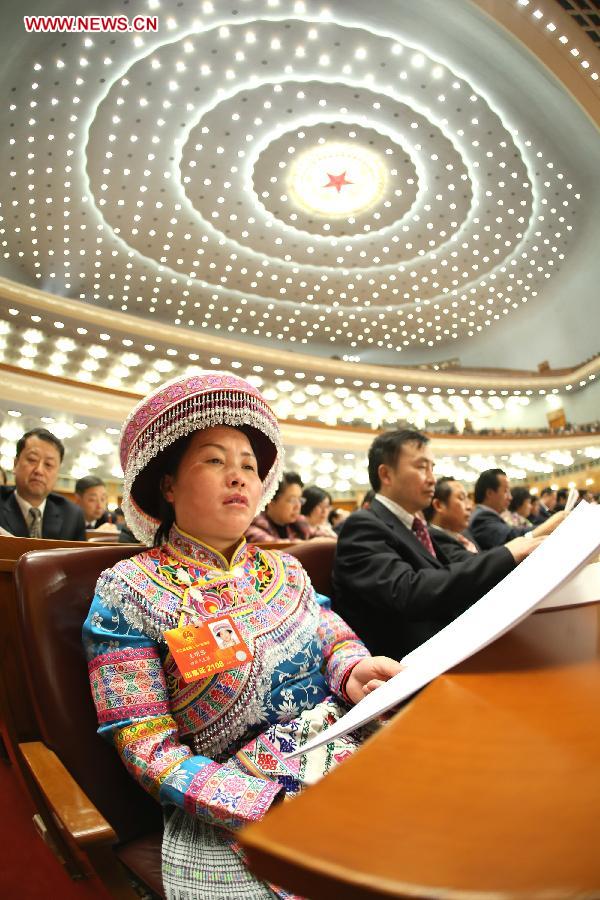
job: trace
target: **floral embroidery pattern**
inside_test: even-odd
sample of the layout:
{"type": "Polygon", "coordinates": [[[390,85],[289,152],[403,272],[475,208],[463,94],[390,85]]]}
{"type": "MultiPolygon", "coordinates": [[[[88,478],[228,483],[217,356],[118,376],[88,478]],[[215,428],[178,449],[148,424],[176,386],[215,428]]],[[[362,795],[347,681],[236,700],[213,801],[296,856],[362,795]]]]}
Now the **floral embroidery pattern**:
{"type": "Polygon", "coordinates": [[[129,771],[150,793],[157,795],[162,782],[173,769],[178,766],[191,755],[189,748],[179,743],[175,724],[169,715],[155,719],[150,719],[123,727],[115,737],[115,745],[129,771]]]}
{"type": "Polygon", "coordinates": [[[168,712],[168,698],[159,655],[150,647],[135,648],[129,647],[122,650],[109,650],[104,654],[90,661],[89,668],[91,687],[98,714],[99,721],[103,723],[145,716],[155,716],[168,712]]]}
{"type": "Polygon", "coordinates": [[[281,788],[276,784],[240,771],[237,767],[224,765],[220,766],[215,763],[210,763],[193,777],[184,799],[184,808],[195,815],[212,818],[222,825],[234,830],[247,822],[260,820],[281,788]]]}
{"type": "MultiPolygon", "coordinates": [[[[258,549],[241,541],[231,561],[173,528],[168,544],[123,561],[102,575],[83,633],[101,732],[112,740],[130,772],[163,803],[175,804],[230,830],[262,816],[280,789],[295,794],[303,781],[307,764],[284,760],[310,730],[304,720],[310,709],[322,721],[323,709],[343,709],[326,695],[332,690],[338,694],[349,669],[368,652],[338,616],[317,604],[310,582],[296,558],[258,549]],[[250,664],[189,684],[184,684],[161,634],[180,622],[182,604],[198,617],[207,616],[215,605],[229,612],[254,656],[250,664]],[[234,753],[244,744],[246,766],[234,753]],[[247,740],[256,734],[254,755],[247,740]]],[[[326,758],[324,770],[346,751],[339,747],[326,758]]]]}

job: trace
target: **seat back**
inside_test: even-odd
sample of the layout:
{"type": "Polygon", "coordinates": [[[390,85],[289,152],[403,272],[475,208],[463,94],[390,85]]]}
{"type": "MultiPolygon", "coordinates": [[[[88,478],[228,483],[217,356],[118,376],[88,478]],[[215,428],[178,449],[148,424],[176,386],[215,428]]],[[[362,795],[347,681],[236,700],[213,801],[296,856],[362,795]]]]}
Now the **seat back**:
{"type": "Polygon", "coordinates": [[[97,719],[89,683],[87,664],[82,644],[82,626],[86,618],[99,574],[120,560],[139,552],[141,548],[127,544],[71,550],[63,549],[27,553],[19,561],[16,571],[16,582],[20,637],[22,642],[25,667],[41,738],[58,756],[67,769],[114,829],[122,842],[162,827],[162,809],[129,775],[113,747],[97,734],[97,719]]]}
{"type": "Polygon", "coordinates": [[[300,561],[307,572],[316,591],[331,598],[332,594],[332,573],[337,540],[328,538],[322,538],[299,542],[287,547],[285,552],[292,554],[300,561]]]}

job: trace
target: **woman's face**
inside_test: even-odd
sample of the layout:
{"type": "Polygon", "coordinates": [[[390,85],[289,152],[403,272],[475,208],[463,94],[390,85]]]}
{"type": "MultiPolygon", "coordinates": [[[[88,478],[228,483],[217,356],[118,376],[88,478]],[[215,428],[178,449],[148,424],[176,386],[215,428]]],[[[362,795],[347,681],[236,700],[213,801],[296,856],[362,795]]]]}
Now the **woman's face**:
{"type": "Polygon", "coordinates": [[[164,498],[173,504],[176,523],[180,529],[221,552],[234,548],[254,517],[262,491],[262,483],[257,472],[257,462],[249,440],[243,432],[227,426],[216,426],[195,433],[188,444],[175,475],[165,475],[162,486],[164,498]]]}
{"type": "Polygon", "coordinates": [[[525,498],[519,507],[517,511],[522,517],[528,518],[531,513],[532,502],[530,498],[525,498]]]}
{"type": "Polygon", "coordinates": [[[267,513],[273,522],[281,526],[291,524],[297,520],[301,512],[301,506],[302,488],[297,484],[292,483],[286,485],[276,498],[269,503],[267,507],[267,513]]]}
{"type": "Polygon", "coordinates": [[[321,525],[326,522],[331,508],[331,503],[328,497],[326,497],[316,505],[307,517],[308,521],[313,525],[321,525]]]}

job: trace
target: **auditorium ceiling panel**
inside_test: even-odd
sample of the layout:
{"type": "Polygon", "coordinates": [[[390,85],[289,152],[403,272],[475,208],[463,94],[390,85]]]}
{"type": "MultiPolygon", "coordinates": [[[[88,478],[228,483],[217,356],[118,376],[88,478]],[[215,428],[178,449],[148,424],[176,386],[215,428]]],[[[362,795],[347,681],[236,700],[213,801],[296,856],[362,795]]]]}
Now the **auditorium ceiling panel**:
{"type": "MultiPolygon", "coordinates": [[[[560,323],[544,321],[545,302],[559,273],[567,274],[598,221],[591,219],[590,177],[600,153],[597,136],[575,102],[510,35],[469,2],[382,2],[369,6],[348,0],[327,5],[301,0],[243,0],[239,3],[150,2],[141,11],[150,16],[142,32],[26,34],[17,4],[6,17],[4,79],[10,101],[2,112],[2,247],[6,272],[24,283],[118,314],[122,312],[195,332],[358,361],[423,361],[466,352],[482,333],[499,332],[499,362],[507,350],[506,323],[551,329],[560,323]],[[583,140],[574,149],[564,130],[577,126],[583,140]]],[[[597,259],[589,259],[590,289],[568,300],[581,314],[589,312],[597,259]]],[[[590,337],[582,335],[582,350],[569,349],[572,364],[589,355],[590,337]]],[[[102,13],[129,15],[129,4],[113,3],[102,13]]],[[[595,91],[596,60],[581,74],[595,91]]],[[[81,16],[98,12],[91,0],[76,4],[81,16]]],[[[31,2],[29,13],[48,13],[47,3],[31,2]]],[[[52,13],[72,13],[65,3],[55,2],[52,13]]]]}

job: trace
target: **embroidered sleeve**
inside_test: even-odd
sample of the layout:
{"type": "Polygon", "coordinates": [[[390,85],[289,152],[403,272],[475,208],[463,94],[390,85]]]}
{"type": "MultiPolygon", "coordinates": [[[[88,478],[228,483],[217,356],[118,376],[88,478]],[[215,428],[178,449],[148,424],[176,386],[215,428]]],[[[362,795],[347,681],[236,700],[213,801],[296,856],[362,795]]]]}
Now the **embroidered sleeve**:
{"type": "Polygon", "coordinates": [[[157,643],[127,622],[120,610],[106,606],[100,597],[96,596],[82,631],[88,662],[92,692],[99,720],[99,732],[113,743],[130,774],[161,803],[175,804],[203,818],[210,823],[233,829],[262,817],[281,789],[281,785],[241,772],[233,761],[220,764],[193,754],[189,747],[180,741],[176,723],[171,714],[168,690],[157,643]]]}
{"type": "Polygon", "coordinates": [[[325,663],[325,677],[331,691],[346,701],[350,702],[344,691],[344,687],[353,668],[363,658],[370,655],[369,651],[353,631],[340,616],[328,609],[320,607],[320,621],[317,633],[321,641],[323,656],[325,663]]]}

